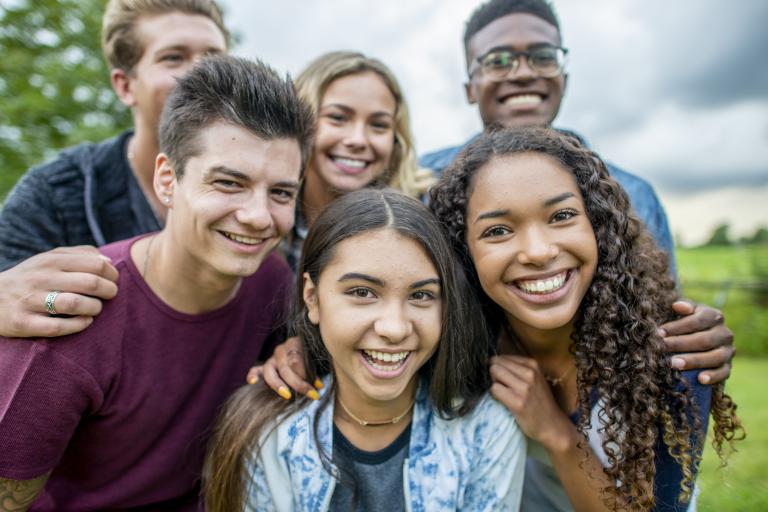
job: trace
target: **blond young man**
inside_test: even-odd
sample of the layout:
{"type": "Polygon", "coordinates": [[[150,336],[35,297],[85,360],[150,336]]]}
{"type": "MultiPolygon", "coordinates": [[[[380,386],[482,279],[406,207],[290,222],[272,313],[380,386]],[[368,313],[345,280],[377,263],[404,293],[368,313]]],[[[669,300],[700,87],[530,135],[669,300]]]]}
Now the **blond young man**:
{"type": "Polygon", "coordinates": [[[56,160],[28,171],[8,196],[0,215],[0,306],[4,314],[0,320],[0,335],[21,337],[56,336],[77,332],[90,325],[102,307],[102,299],[112,298],[116,292],[117,270],[106,258],[91,246],[98,246],[160,229],[164,224],[165,208],[151,191],[155,159],[158,152],[158,123],[166,96],[193,64],[205,55],[226,53],[228,45],[228,34],[219,8],[213,0],[109,0],[103,17],[102,44],[104,55],[111,69],[111,83],[116,94],[132,111],[134,127],[112,139],[96,144],[85,144],[63,151],[56,160]]]}

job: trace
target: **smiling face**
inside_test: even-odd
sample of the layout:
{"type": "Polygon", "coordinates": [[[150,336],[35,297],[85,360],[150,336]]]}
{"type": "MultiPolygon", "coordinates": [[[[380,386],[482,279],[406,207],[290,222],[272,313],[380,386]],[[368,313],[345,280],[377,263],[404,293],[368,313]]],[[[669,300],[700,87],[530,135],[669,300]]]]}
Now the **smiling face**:
{"type": "Polygon", "coordinates": [[[340,77],[330,83],[321,99],[318,115],[316,138],[311,163],[307,171],[309,180],[317,179],[323,186],[338,193],[350,192],[367,186],[387,169],[394,144],[395,115],[397,106],[395,98],[379,75],[371,71],[340,77]]]}
{"type": "Polygon", "coordinates": [[[583,298],[591,283],[597,266],[597,243],[580,191],[572,173],[551,157],[535,153],[522,153],[491,160],[477,172],[467,208],[467,243],[483,289],[490,298],[504,309],[513,329],[553,330],[569,325],[576,314],[583,298]]]}
{"type": "Polygon", "coordinates": [[[347,406],[356,411],[403,401],[410,401],[415,390],[417,372],[435,352],[441,333],[442,311],[441,288],[438,273],[424,248],[418,243],[388,228],[367,232],[340,242],[335,248],[332,260],[321,272],[317,283],[312,282],[308,274],[304,275],[304,297],[310,321],[318,326],[323,342],[331,356],[340,394],[347,406]]]}
{"type": "Polygon", "coordinates": [[[155,186],[161,195],[170,195],[170,209],[166,226],[180,252],[177,256],[180,268],[186,267],[224,279],[248,276],[254,273],[269,253],[293,226],[295,201],[298,188],[301,160],[298,142],[293,139],[263,140],[244,128],[218,122],[203,129],[198,135],[199,155],[188,158],[181,180],[176,178],[170,161],[162,154],[158,156],[155,186]]]}
{"type": "MultiPolygon", "coordinates": [[[[562,74],[549,78],[538,77],[522,57],[517,72],[505,81],[497,82],[487,79],[481,70],[474,71],[465,89],[469,103],[477,103],[484,125],[499,123],[507,127],[522,126],[547,126],[553,121],[559,110],[566,83],[566,77],[562,74]]],[[[560,35],[556,27],[536,16],[524,13],[517,13],[501,17],[481,29],[470,39],[467,51],[470,72],[477,67],[477,58],[485,55],[493,49],[506,49],[516,51],[526,51],[541,46],[560,47],[560,35]]]]}
{"type": "MultiPolygon", "coordinates": [[[[226,53],[226,38],[211,18],[201,15],[194,15],[177,12],[141,17],[136,21],[136,32],[141,41],[143,48],[142,56],[134,67],[126,76],[127,83],[125,92],[119,93],[123,102],[132,108],[137,121],[156,131],[164,103],[168,94],[176,84],[176,79],[182,76],[201,58],[207,55],[226,53]]],[[[114,71],[122,74],[122,69],[114,71]]]]}

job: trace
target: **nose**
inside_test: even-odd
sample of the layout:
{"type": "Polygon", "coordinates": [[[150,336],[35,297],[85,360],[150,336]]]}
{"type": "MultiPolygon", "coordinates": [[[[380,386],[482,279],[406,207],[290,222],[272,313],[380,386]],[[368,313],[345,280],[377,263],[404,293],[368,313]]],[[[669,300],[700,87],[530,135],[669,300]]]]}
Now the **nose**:
{"type": "Polygon", "coordinates": [[[270,228],[273,224],[273,219],[272,214],[269,209],[269,201],[266,193],[256,193],[247,201],[242,204],[236,211],[236,218],[238,222],[251,228],[256,231],[262,231],[270,228]]]}
{"type": "Polygon", "coordinates": [[[361,150],[366,148],[369,142],[368,139],[368,134],[366,126],[364,122],[354,122],[350,124],[343,140],[344,145],[353,150],[361,150]]]}
{"type": "Polygon", "coordinates": [[[506,78],[511,81],[530,81],[535,79],[538,75],[532,68],[529,63],[528,58],[524,55],[518,55],[517,60],[517,65],[511,68],[506,78]]]}
{"type": "Polygon", "coordinates": [[[545,266],[559,255],[559,249],[558,245],[550,240],[543,229],[536,227],[532,227],[519,233],[520,246],[517,255],[518,262],[524,265],[531,265],[539,267],[545,266]]]}
{"type": "Polygon", "coordinates": [[[413,323],[406,310],[406,305],[396,301],[391,301],[383,306],[381,313],[374,323],[374,330],[378,336],[384,339],[389,343],[396,344],[401,342],[410,336],[413,332],[413,323]]]}

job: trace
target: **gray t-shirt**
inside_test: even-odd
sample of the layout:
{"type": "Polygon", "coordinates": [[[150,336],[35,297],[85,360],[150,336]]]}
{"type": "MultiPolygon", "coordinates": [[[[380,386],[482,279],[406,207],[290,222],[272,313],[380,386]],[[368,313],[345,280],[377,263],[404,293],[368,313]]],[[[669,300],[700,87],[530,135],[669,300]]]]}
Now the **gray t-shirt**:
{"type": "MultiPolygon", "coordinates": [[[[333,432],[333,461],[340,471],[341,480],[335,487],[330,506],[330,511],[344,511],[387,512],[405,510],[403,483],[403,466],[408,454],[411,424],[388,446],[379,451],[371,452],[361,450],[352,445],[335,425],[333,432]],[[357,506],[353,508],[353,498],[357,506]]],[[[375,435],[374,429],[371,435],[375,435]]]]}

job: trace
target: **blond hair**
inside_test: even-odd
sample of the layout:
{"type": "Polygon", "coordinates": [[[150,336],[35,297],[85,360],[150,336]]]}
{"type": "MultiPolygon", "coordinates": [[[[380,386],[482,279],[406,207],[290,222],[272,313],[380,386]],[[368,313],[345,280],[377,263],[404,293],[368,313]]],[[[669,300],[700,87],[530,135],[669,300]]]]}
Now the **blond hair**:
{"type": "Polygon", "coordinates": [[[140,17],[179,12],[187,14],[204,16],[212,20],[223,34],[228,44],[230,35],[224,24],[222,12],[214,0],[109,0],[102,21],[102,37],[101,41],[104,57],[112,69],[121,69],[129,73],[139,61],[144,51],[143,43],[137,33],[136,28],[137,21],[140,17]]]}
{"type": "Polygon", "coordinates": [[[434,181],[430,171],[418,169],[411,128],[408,107],[400,85],[391,70],[382,62],[358,52],[337,51],[324,54],[312,61],[299,75],[295,81],[298,93],[311,107],[317,116],[324,93],[331,83],[339,78],[369,71],[377,74],[391,92],[396,102],[396,110],[394,122],[395,142],[383,179],[389,186],[396,188],[413,197],[421,197],[434,181]]]}

